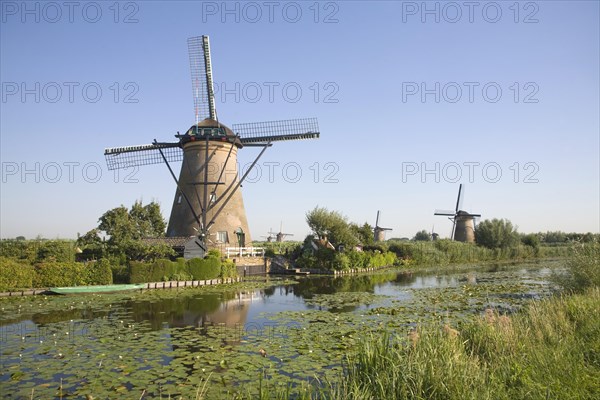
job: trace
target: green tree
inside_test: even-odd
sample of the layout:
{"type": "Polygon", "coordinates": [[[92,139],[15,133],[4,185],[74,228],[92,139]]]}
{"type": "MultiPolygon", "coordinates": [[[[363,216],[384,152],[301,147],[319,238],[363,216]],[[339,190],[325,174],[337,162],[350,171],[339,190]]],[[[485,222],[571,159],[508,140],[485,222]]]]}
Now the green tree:
{"type": "Polygon", "coordinates": [[[551,232],[549,231],[544,234],[543,235],[543,241],[546,243],[562,243],[567,242],[568,239],[566,234],[564,232],[560,231],[555,231],[551,232]]]}
{"type": "Polygon", "coordinates": [[[540,239],[538,235],[533,233],[529,234],[528,234],[521,236],[521,242],[525,245],[529,246],[535,249],[539,247],[540,243],[540,239]]]}
{"type": "Polygon", "coordinates": [[[353,234],[358,238],[360,243],[365,246],[369,246],[374,244],[374,240],[373,227],[369,224],[365,222],[361,227],[357,224],[353,223],[350,224],[350,228],[353,234]]]}
{"type": "Polygon", "coordinates": [[[509,220],[501,219],[493,219],[491,220],[485,220],[480,222],[475,229],[475,239],[477,244],[491,249],[498,248],[505,248],[514,246],[518,244],[520,239],[516,229],[509,220]]]}
{"type": "Polygon", "coordinates": [[[102,240],[100,236],[100,231],[98,228],[94,228],[82,236],[79,236],[77,240],[76,239],[76,244],[81,247],[82,246],[98,245],[102,245],[102,240]]]}
{"type": "Polygon", "coordinates": [[[336,211],[330,211],[325,208],[319,207],[315,207],[314,209],[306,214],[306,220],[308,225],[317,236],[327,235],[330,242],[331,242],[335,245],[344,245],[347,249],[352,248],[359,243],[359,239],[351,228],[346,218],[336,211]]]}
{"type": "Polygon", "coordinates": [[[144,237],[158,237],[163,236],[166,228],[166,224],[160,211],[160,206],[153,201],[145,206],[136,201],[133,205],[130,210],[123,206],[112,209],[106,212],[100,217],[98,229],[105,232],[110,236],[109,243],[114,244],[122,243],[128,240],[138,240],[144,237]]]}
{"type": "Polygon", "coordinates": [[[74,260],[74,251],[72,247],[72,242],[60,241],[56,241],[46,241],[42,243],[38,249],[37,254],[37,261],[47,261],[68,262],[74,260]]]}
{"type": "Polygon", "coordinates": [[[422,231],[417,232],[413,238],[414,241],[430,241],[431,239],[431,237],[429,233],[425,230],[420,230],[422,231]]]}
{"type": "Polygon", "coordinates": [[[107,211],[100,217],[98,229],[105,232],[110,236],[109,243],[112,244],[120,243],[128,239],[133,239],[133,227],[130,220],[128,211],[126,207],[122,206],[107,211]]]}

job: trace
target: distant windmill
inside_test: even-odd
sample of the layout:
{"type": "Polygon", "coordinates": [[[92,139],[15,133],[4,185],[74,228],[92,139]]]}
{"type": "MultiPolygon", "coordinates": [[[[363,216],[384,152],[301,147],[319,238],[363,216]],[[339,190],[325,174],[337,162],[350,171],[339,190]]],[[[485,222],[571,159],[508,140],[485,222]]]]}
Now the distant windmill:
{"type": "Polygon", "coordinates": [[[378,209],[377,213],[376,222],[374,230],[374,241],[377,242],[384,241],[385,239],[385,231],[390,231],[393,229],[391,228],[384,228],[379,226],[379,222],[380,212],[378,209]]]}
{"type": "Polygon", "coordinates": [[[454,211],[438,210],[434,211],[434,215],[448,216],[453,223],[451,239],[456,241],[473,243],[475,241],[474,232],[475,223],[474,219],[482,216],[479,214],[472,214],[462,210],[462,204],[464,193],[463,185],[460,184],[455,210],[454,211]]]}
{"type": "Polygon", "coordinates": [[[274,232],[272,232],[272,227],[268,233],[268,236],[264,235],[261,236],[261,237],[266,239],[267,242],[272,242],[274,240],[275,236],[274,237],[274,232]]]}
{"type": "Polygon", "coordinates": [[[209,246],[214,246],[218,243],[237,243],[242,247],[251,240],[240,186],[268,147],[275,141],[281,141],[318,138],[320,135],[317,120],[312,118],[280,121],[234,124],[231,129],[219,122],[215,106],[209,40],[208,36],[188,38],[188,43],[196,121],[183,135],[176,134],[177,142],[160,143],[155,140],[151,145],[111,148],[104,150],[109,170],[161,163],[165,163],[177,186],[166,235],[168,237],[197,237],[194,241],[198,248],[195,254],[201,256],[209,246]],[[237,153],[240,148],[253,146],[262,147],[261,151],[240,179],[238,175],[237,153]],[[169,162],[183,161],[178,180],[169,162]],[[215,242],[208,238],[215,238],[215,242]]]}
{"type": "Polygon", "coordinates": [[[280,228],[279,232],[273,232],[271,228],[271,231],[267,233],[269,233],[269,235],[274,235],[276,239],[276,242],[283,242],[284,238],[287,236],[293,236],[293,234],[287,233],[283,233],[282,230],[282,221],[280,224],[280,228]]]}
{"type": "Polygon", "coordinates": [[[432,241],[434,241],[438,240],[439,236],[439,234],[435,232],[434,224],[433,226],[432,224],[431,236],[430,234],[432,241]]]}

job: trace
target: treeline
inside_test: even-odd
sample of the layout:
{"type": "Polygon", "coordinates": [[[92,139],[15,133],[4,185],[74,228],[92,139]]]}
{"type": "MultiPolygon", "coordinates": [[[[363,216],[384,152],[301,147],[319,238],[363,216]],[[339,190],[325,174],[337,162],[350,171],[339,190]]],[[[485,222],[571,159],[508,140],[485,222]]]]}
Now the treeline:
{"type": "Polygon", "coordinates": [[[121,283],[135,283],[172,280],[200,280],[236,276],[236,268],[232,261],[224,260],[218,250],[210,251],[204,259],[183,260],[178,258],[173,249],[166,244],[150,245],[140,240],[146,237],[164,237],[165,224],[158,204],[153,202],[146,205],[137,202],[129,209],[122,206],[107,211],[99,219],[98,227],[92,229],[75,240],[25,240],[24,236],[13,240],[0,240],[0,292],[19,289],[121,283]]]}
{"type": "Polygon", "coordinates": [[[444,240],[411,242],[403,241],[388,241],[377,245],[384,251],[390,251],[396,254],[403,265],[443,265],[487,261],[517,260],[524,259],[562,257],[570,255],[572,251],[570,246],[554,246],[550,247],[544,246],[535,247],[519,243],[509,247],[489,248],[468,243],[459,242],[443,239],[444,240]]]}
{"type": "Polygon", "coordinates": [[[541,243],[548,244],[565,244],[570,242],[589,243],[596,241],[600,241],[600,234],[586,233],[567,233],[560,231],[549,231],[545,232],[534,233],[540,240],[541,243]]]}

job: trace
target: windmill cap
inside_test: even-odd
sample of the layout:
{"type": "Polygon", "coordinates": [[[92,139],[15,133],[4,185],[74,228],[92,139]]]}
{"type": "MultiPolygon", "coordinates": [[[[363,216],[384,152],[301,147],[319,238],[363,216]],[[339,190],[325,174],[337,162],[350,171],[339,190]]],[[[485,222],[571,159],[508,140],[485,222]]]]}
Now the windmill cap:
{"type": "Polygon", "coordinates": [[[180,139],[184,142],[194,141],[198,137],[203,137],[204,133],[201,129],[209,128],[213,128],[221,130],[211,134],[210,140],[217,140],[222,141],[226,140],[230,142],[235,141],[236,147],[243,147],[239,139],[231,129],[225,125],[213,119],[207,118],[193,125],[188,130],[185,135],[180,135],[180,139]],[[197,132],[200,133],[198,136],[197,132]]]}
{"type": "Polygon", "coordinates": [[[457,216],[467,217],[471,216],[476,217],[480,216],[477,214],[472,214],[468,212],[463,210],[459,210],[457,213],[457,216]]]}

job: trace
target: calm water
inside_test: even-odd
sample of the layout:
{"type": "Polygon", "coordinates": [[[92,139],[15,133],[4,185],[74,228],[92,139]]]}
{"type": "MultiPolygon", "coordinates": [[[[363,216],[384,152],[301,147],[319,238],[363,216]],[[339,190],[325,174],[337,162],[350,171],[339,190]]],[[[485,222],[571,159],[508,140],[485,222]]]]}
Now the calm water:
{"type": "MultiPolygon", "coordinates": [[[[148,363],[148,370],[155,370],[157,366],[169,366],[178,356],[179,349],[184,348],[186,354],[202,351],[204,344],[214,351],[214,346],[230,345],[231,340],[222,339],[213,327],[234,328],[238,333],[235,343],[244,343],[245,336],[279,324],[273,316],[294,313],[326,312],[345,317],[364,315],[374,308],[405,306],[435,302],[438,295],[450,296],[443,303],[450,303],[465,291],[469,293],[467,301],[463,300],[460,307],[479,313],[489,306],[511,311],[520,301],[544,296],[552,291],[547,278],[559,264],[531,264],[518,266],[506,266],[444,274],[390,272],[359,276],[339,277],[300,277],[296,284],[284,284],[273,279],[271,287],[258,289],[212,288],[208,291],[188,290],[173,292],[157,290],[139,294],[56,296],[2,300],[0,319],[0,393],[7,398],[22,398],[33,388],[44,394],[43,385],[62,379],[73,382],[70,389],[73,394],[81,387],[94,384],[84,375],[78,376],[78,370],[96,370],[104,357],[130,357],[133,364],[148,363]],[[146,358],[135,358],[131,351],[149,352],[146,358]],[[343,294],[356,294],[350,302],[343,294]],[[55,370],[44,375],[41,370],[55,370]]],[[[132,380],[113,390],[129,390],[137,386],[136,381],[132,380]]],[[[122,377],[117,367],[111,367],[106,373],[122,377]]],[[[109,376],[98,375],[98,381],[114,379],[109,376]]],[[[174,366],[168,373],[175,374],[177,370],[174,366]]],[[[192,374],[189,368],[181,377],[192,374]]],[[[137,370],[124,375],[134,376],[137,370]]],[[[226,370],[217,365],[216,370],[226,370]]]]}

